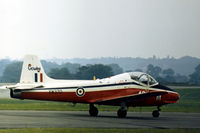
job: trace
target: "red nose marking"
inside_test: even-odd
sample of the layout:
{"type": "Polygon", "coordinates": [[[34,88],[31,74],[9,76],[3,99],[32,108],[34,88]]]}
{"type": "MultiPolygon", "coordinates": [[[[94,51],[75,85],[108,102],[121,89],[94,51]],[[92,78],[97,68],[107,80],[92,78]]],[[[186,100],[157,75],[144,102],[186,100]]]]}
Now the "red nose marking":
{"type": "Polygon", "coordinates": [[[178,93],[174,92],[169,92],[169,93],[163,96],[163,101],[166,103],[177,103],[179,99],[180,95],[178,93]]]}

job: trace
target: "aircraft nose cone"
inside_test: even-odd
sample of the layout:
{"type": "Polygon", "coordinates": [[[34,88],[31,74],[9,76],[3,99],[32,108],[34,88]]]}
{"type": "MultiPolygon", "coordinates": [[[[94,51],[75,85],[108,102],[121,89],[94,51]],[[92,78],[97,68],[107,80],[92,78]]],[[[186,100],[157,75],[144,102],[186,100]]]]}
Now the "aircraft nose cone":
{"type": "Polygon", "coordinates": [[[164,99],[164,102],[167,103],[177,103],[180,97],[180,95],[176,92],[170,92],[169,95],[168,93],[164,99]]]}
{"type": "Polygon", "coordinates": [[[172,100],[174,104],[175,103],[178,102],[180,95],[176,92],[172,93],[170,95],[171,102],[172,100]]]}
{"type": "Polygon", "coordinates": [[[177,93],[174,93],[173,96],[175,101],[178,102],[178,101],[180,97],[181,96],[177,93]]]}

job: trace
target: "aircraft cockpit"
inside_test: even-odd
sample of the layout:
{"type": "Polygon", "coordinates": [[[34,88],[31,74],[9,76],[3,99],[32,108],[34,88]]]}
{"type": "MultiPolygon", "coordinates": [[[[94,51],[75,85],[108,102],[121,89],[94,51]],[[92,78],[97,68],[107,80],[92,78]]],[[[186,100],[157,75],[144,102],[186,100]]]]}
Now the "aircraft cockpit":
{"type": "Polygon", "coordinates": [[[142,84],[142,85],[153,86],[158,84],[158,83],[154,78],[149,75],[145,73],[139,72],[130,72],[129,74],[132,80],[134,80],[142,84]]]}

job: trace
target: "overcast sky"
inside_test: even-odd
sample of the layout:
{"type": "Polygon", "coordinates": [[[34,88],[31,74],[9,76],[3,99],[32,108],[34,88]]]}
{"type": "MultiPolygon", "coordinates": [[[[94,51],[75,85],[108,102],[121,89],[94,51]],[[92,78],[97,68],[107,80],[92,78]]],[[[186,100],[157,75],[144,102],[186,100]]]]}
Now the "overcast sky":
{"type": "Polygon", "coordinates": [[[35,54],[44,59],[53,57],[62,58],[73,58],[78,57],[82,58],[105,57],[151,57],[155,55],[162,58],[168,56],[173,56],[177,58],[187,55],[196,57],[200,57],[200,0],[0,0],[0,58],[8,57],[15,58],[22,58],[26,54],[35,54]]]}

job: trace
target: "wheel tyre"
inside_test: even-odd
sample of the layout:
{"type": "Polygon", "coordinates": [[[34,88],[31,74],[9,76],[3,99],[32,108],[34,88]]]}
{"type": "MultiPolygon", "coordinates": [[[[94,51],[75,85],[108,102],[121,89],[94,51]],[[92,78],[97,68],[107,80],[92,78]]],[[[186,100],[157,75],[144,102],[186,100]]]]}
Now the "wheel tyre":
{"type": "Polygon", "coordinates": [[[95,107],[94,107],[90,109],[89,112],[90,116],[97,116],[98,114],[98,109],[95,107]]]}
{"type": "Polygon", "coordinates": [[[128,111],[124,110],[119,109],[117,113],[118,117],[121,118],[125,118],[127,114],[127,112],[128,111]]]}
{"type": "Polygon", "coordinates": [[[160,114],[158,110],[156,110],[152,112],[152,116],[156,118],[159,117],[160,114]]]}

